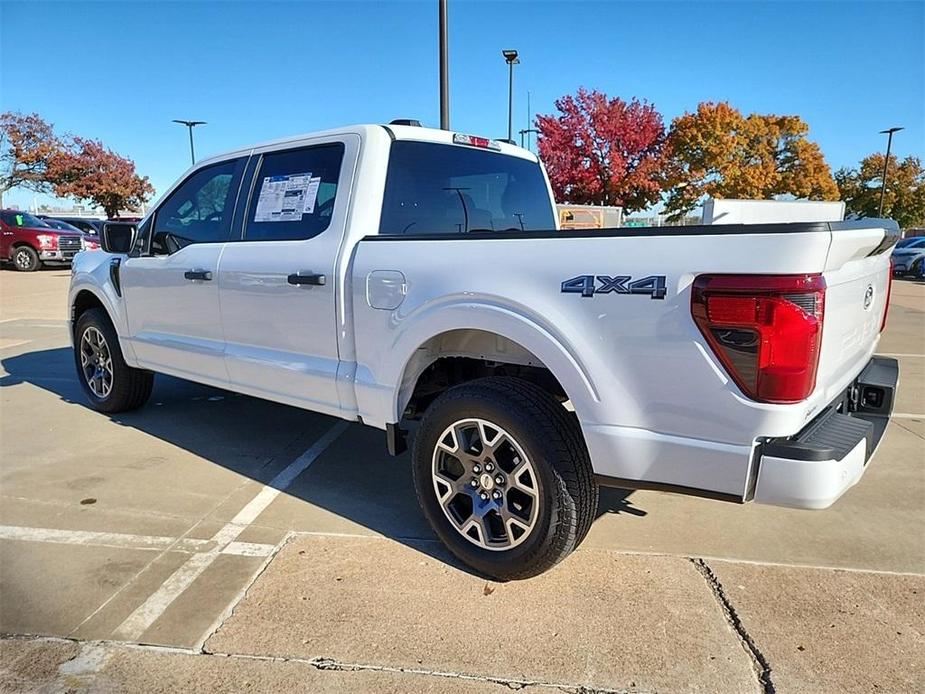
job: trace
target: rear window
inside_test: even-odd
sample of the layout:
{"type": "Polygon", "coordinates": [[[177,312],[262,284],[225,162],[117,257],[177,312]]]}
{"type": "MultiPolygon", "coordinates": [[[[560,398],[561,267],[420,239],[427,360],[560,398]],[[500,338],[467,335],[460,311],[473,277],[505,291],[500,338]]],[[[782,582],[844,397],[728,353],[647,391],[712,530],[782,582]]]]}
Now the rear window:
{"type": "Polygon", "coordinates": [[[550,230],[555,228],[552,205],[540,165],[535,162],[491,151],[463,146],[407,141],[392,142],[379,233],[384,235],[465,233],[479,231],[521,231],[550,230]]]}

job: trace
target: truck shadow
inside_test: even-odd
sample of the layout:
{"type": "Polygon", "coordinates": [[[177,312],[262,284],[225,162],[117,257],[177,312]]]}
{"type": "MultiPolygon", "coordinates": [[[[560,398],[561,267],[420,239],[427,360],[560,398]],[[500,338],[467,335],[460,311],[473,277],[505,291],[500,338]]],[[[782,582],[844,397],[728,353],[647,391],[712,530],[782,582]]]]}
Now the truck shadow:
{"type": "MultiPolygon", "coordinates": [[[[137,411],[110,416],[90,411],[74,371],[71,349],[57,348],[30,352],[1,360],[7,375],[0,378],[0,388],[27,383],[52,393],[65,402],[85,408],[92,416],[107,419],[177,446],[199,457],[202,463],[218,465],[267,485],[280,470],[299,455],[338,420],[329,417],[161,375],[157,377],[154,392],[147,406],[137,411]],[[263,441],[276,441],[276,448],[286,448],[272,457],[260,446],[263,441]],[[279,446],[279,440],[289,441],[288,446],[279,446]]],[[[351,426],[303,473],[283,493],[337,517],[326,519],[307,507],[289,507],[270,518],[258,518],[257,523],[294,531],[317,531],[319,522],[336,532],[361,532],[356,525],[397,541],[469,573],[474,573],[450,555],[430,530],[418,506],[413,487],[409,454],[394,458],[387,455],[383,432],[357,424],[351,426]]],[[[629,490],[601,489],[598,515],[624,513],[643,517],[647,512],[632,505],[629,490]]],[[[64,431],[58,444],[66,451],[71,444],[64,431]]],[[[164,479],[165,492],[183,480],[164,479]]],[[[139,451],[139,465],[150,459],[139,451]]],[[[92,422],[83,425],[92,430],[92,422]]]]}

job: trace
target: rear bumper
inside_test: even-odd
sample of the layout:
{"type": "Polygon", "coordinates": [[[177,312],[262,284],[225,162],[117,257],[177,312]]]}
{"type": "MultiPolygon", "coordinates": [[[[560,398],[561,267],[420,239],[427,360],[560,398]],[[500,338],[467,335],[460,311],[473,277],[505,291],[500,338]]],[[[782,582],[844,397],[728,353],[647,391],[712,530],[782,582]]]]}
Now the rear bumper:
{"type": "Polygon", "coordinates": [[[874,357],[844,394],[795,436],[768,440],[761,444],[760,459],[754,497],[756,503],[807,509],[819,509],[828,507],[860,480],[884,433],[892,411],[899,374],[898,361],[892,358],[874,357]]]}

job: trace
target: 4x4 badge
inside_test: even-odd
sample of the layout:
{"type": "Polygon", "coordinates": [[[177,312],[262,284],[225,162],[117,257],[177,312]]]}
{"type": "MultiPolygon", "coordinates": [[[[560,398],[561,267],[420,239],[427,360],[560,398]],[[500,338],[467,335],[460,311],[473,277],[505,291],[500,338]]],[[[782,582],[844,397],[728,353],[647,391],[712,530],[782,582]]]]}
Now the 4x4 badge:
{"type": "Polygon", "coordinates": [[[563,281],[561,287],[561,293],[578,293],[587,299],[597,294],[607,294],[607,293],[648,295],[652,299],[664,300],[667,292],[666,285],[666,277],[661,275],[649,276],[636,280],[629,276],[583,275],[563,281]],[[599,283],[596,287],[595,280],[599,283]]]}

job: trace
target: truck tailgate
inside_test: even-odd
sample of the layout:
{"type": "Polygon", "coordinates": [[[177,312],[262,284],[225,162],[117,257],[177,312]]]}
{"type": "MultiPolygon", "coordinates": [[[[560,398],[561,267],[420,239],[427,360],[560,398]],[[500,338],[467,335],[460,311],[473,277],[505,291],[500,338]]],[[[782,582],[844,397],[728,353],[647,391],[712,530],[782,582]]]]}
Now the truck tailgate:
{"type": "Polygon", "coordinates": [[[876,346],[887,307],[891,277],[889,253],[894,223],[882,219],[883,225],[871,226],[871,220],[866,220],[853,228],[844,228],[845,222],[833,231],[824,273],[826,287],[822,345],[817,378],[818,387],[825,389],[826,401],[836,397],[867,363],[876,346]]]}

